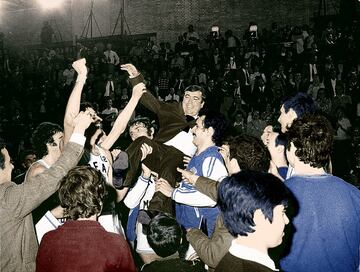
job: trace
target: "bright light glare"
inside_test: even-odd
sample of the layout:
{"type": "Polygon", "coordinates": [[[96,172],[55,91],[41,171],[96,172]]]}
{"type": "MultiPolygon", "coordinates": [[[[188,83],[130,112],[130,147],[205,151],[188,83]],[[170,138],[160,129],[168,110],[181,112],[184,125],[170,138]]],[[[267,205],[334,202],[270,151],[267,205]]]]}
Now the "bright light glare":
{"type": "Polygon", "coordinates": [[[59,8],[64,4],[64,0],[37,0],[38,3],[44,11],[45,10],[57,9],[59,8]]]}

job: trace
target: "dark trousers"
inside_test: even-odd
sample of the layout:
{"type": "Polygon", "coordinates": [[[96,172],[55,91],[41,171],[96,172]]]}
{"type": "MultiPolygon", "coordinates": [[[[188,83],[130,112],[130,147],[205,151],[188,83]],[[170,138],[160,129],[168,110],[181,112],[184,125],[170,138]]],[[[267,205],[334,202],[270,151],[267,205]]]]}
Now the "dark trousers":
{"type": "MultiPolygon", "coordinates": [[[[124,184],[124,187],[131,187],[141,173],[141,163],[144,163],[151,171],[158,173],[158,177],[166,179],[173,188],[177,182],[181,181],[181,175],[175,168],[179,167],[183,168],[183,160],[184,154],[176,148],[159,143],[146,137],[140,137],[133,142],[126,150],[129,158],[129,167],[124,184]],[[152,153],[147,156],[145,160],[141,162],[142,153],[140,148],[144,142],[153,148],[152,153]]],[[[150,203],[148,210],[155,211],[160,211],[174,214],[174,211],[172,203],[172,199],[167,197],[160,192],[155,192],[155,193],[150,203]]]]}

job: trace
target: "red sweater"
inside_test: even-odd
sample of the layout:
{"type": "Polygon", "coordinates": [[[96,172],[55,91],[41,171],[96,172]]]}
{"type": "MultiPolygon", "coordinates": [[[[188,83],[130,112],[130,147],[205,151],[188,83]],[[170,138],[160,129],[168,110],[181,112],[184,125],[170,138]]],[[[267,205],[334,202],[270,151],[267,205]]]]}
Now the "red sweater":
{"type": "Polygon", "coordinates": [[[107,232],[98,222],[89,220],[79,221],[74,221],[70,220],[56,230],[48,232],[42,239],[37,256],[36,265],[36,272],[46,271],[47,272],[58,271],[68,272],[66,271],[105,272],[116,271],[131,272],[136,271],[133,259],[127,243],[121,235],[107,232]]]}

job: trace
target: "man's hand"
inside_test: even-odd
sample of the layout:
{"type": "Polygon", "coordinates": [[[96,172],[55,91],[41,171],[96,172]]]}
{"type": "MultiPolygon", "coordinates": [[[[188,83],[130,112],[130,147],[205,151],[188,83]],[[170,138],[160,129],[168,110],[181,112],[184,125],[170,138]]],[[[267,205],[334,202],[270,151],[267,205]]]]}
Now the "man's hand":
{"type": "Polygon", "coordinates": [[[155,189],[156,191],[160,191],[163,194],[168,197],[171,197],[172,193],[173,193],[174,189],[165,179],[161,178],[156,182],[155,189]]]}
{"type": "Polygon", "coordinates": [[[266,127],[265,128],[262,135],[261,134],[261,139],[263,142],[266,147],[269,143],[269,139],[270,135],[273,131],[273,127],[270,125],[266,127]]]}
{"type": "Polygon", "coordinates": [[[188,156],[184,156],[183,159],[184,167],[186,168],[188,165],[191,159],[192,158],[188,156]]]}
{"type": "Polygon", "coordinates": [[[81,59],[80,59],[72,63],[72,66],[78,74],[78,75],[85,76],[86,78],[87,73],[86,60],[87,59],[83,58],[81,59]]]}
{"type": "Polygon", "coordinates": [[[223,145],[219,148],[219,153],[222,155],[225,165],[228,166],[230,162],[230,146],[225,144],[223,145]]]}
{"type": "Polygon", "coordinates": [[[112,150],[111,153],[113,159],[114,161],[121,152],[121,149],[118,149],[116,148],[112,150]]]}
{"type": "Polygon", "coordinates": [[[153,150],[152,147],[145,143],[143,145],[142,143],[140,150],[141,148],[142,156],[141,161],[143,161],[148,155],[152,153],[153,150]]]}
{"type": "Polygon", "coordinates": [[[138,101],[145,92],[146,94],[146,87],[144,83],[140,83],[136,85],[133,88],[132,93],[132,97],[138,99],[138,101]]]}
{"type": "Polygon", "coordinates": [[[93,118],[88,110],[84,111],[86,112],[81,111],[73,120],[74,132],[82,134],[84,134],[85,131],[89,126],[92,122],[94,122],[93,118]]]}
{"type": "Polygon", "coordinates": [[[50,211],[54,216],[55,218],[59,219],[64,218],[64,208],[60,207],[62,206],[58,206],[56,207],[50,211]]]}
{"type": "Polygon", "coordinates": [[[124,65],[120,65],[121,70],[127,71],[128,73],[130,78],[133,78],[139,75],[140,74],[136,68],[133,64],[122,64],[124,65]]]}
{"type": "Polygon", "coordinates": [[[177,168],[177,171],[181,173],[182,175],[182,179],[189,183],[189,184],[194,185],[195,185],[197,180],[200,177],[196,175],[190,171],[179,168],[177,168]]]}

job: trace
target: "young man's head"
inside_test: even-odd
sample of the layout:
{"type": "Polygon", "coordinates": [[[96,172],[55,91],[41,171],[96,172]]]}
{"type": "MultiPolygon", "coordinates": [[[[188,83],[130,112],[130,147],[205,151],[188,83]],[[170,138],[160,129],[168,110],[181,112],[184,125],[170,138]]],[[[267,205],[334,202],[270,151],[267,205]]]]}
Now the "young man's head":
{"type": "Polygon", "coordinates": [[[184,112],[185,115],[193,116],[197,116],[202,107],[204,106],[205,92],[204,88],[200,86],[196,85],[190,85],[184,90],[184,94],[183,98],[182,105],[184,112]]]}
{"type": "Polygon", "coordinates": [[[230,152],[229,165],[226,165],[230,174],[238,173],[241,170],[251,170],[264,172],[268,172],[270,165],[270,155],[268,151],[261,141],[261,140],[253,136],[248,135],[244,134],[239,136],[231,137],[227,140],[227,144],[230,152]]]}
{"type": "Polygon", "coordinates": [[[13,164],[12,164],[10,156],[6,148],[6,145],[4,141],[0,137],[0,184],[11,181],[11,177],[12,171],[14,168],[13,164]]]}
{"type": "Polygon", "coordinates": [[[278,121],[281,125],[281,130],[284,134],[292,124],[293,121],[298,118],[305,114],[310,114],[314,113],[316,109],[315,104],[312,98],[308,95],[300,92],[287,99],[285,99],[280,109],[280,115],[278,121]]]}
{"type": "Polygon", "coordinates": [[[284,212],[290,200],[292,200],[292,195],[283,182],[272,174],[254,171],[245,170],[224,179],[220,184],[218,191],[218,204],[223,218],[224,224],[229,231],[234,237],[246,239],[251,243],[250,246],[266,250],[278,246],[282,241],[285,225],[289,223],[289,219],[284,212]]]}
{"type": "Polygon", "coordinates": [[[198,147],[208,143],[211,144],[219,145],[225,132],[226,128],[226,122],[225,118],[221,114],[209,112],[205,115],[199,117],[196,121],[196,125],[192,129],[194,137],[193,141],[194,145],[198,147]]]}
{"type": "Polygon", "coordinates": [[[149,224],[149,231],[147,237],[148,242],[150,246],[158,256],[162,257],[166,257],[171,255],[182,249],[183,246],[186,239],[183,239],[184,234],[181,227],[174,217],[164,213],[160,213],[151,220],[149,224]]]}
{"type": "Polygon", "coordinates": [[[294,166],[299,161],[314,168],[324,168],[329,162],[333,144],[333,137],[334,133],[330,123],[325,117],[317,115],[307,115],[294,121],[288,132],[287,157],[290,165],[294,166]]]}
{"type": "Polygon", "coordinates": [[[58,192],[61,206],[65,209],[64,214],[66,218],[74,220],[81,218],[88,218],[95,215],[99,215],[102,209],[103,203],[103,199],[105,195],[105,181],[103,175],[97,170],[89,166],[77,166],[69,171],[67,175],[60,181],[59,189],[58,192]]]}
{"type": "Polygon", "coordinates": [[[269,134],[269,142],[267,146],[268,149],[271,155],[271,158],[281,158],[285,159],[285,155],[287,144],[287,139],[285,135],[286,134],[280,134],[276,132],[273,132],[269,134]]]}
{"type": "Polygon", "coordinates": [[[148,117],[143,117],[139,116],[137,117],[131,121],[130,121],[128,126],[129,128],[129,134],[132,140],[133,141],[134,141],[138,138],[144,136],[150,139],[153,139],[153,135],[155,131],[156,126],[155,125],[148,117]]]}
{"type": "Polygon", "coordinates": [[[36,128],[32,136],[32,144],[38,158],[41,158],[49,154],[55,159],[59,157],[63,148],[63,130],[59,125],[48,122],[43,122],[36,128]]]}

